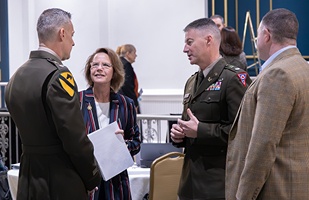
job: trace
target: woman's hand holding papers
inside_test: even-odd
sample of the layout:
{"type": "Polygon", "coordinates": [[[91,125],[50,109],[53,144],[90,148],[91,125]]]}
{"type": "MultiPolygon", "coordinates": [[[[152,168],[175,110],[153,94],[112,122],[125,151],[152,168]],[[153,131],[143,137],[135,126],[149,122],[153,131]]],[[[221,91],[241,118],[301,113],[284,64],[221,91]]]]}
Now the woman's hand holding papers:
{"type": "Polygon", "coordinates": [[[122,134],[123,138],[124,136],[124,130],[120,129],[116,131],[115,134],[122,134]]]}
{"type": "Polygon", "coordinates": [[[94,192],[98,190],[98,187],[95,187],[93,190],[89,191],[88,189],[87,193],[88,191],[88,195],[93,197],[94,193],[94,192]]]}

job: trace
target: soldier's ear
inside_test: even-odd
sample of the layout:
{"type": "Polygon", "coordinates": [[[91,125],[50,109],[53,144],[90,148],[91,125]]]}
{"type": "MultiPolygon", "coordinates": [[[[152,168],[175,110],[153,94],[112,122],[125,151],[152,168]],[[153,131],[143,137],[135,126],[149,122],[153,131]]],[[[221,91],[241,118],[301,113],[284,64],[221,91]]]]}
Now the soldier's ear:
{"type": "Polygon", "coordinates": [[[213,39],[212,35],[207,35],[205,38],[206,45],[208,45],[212,43],[213,39]]]}
{"type": "Polygon", "coordinates": [[[65,36],[65,32],[64,28],[62,28],[58,31],[60,32],[58,33],[61,41],[63,41],[65,36]]]}

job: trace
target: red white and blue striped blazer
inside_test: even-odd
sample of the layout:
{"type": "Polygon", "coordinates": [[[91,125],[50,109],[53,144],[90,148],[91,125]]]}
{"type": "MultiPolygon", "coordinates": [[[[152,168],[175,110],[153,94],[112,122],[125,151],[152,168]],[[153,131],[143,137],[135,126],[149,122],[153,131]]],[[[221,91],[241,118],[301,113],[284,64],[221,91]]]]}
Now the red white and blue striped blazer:
{"type": "MultiPolygon", "coordinates": [[[[136,154],[140,151],[140,135],[139,128],[136,121],[136,115],[134,103],[131,99],[125,96],[118,94],[111,90],[110,95],[110,123],[117,121],[120,129],[124,130],[124,139],[132,156],[136,154]]],[[[128,175],[126,170],[115,177],[106,182],[102,179],[101,183],[99,187],[99,191],[96,192],[95,199],[127,200],[131,200],[128,175]],[[99,193],[99,197],[97,196],[99,193]]],[[[98,120],[94,97],[92,87],[89,87],[88,89],[80,92],[81,109],[87,129],[87,134],[99,129],[99,125],[98,120]]]]}
{"type": "MultiPolygon", "coordinates": [[[[117,121],[120,129],[124,130],[124,141],[128,144],[128,148],[132,156],[138,153],[140,149],[140,133],[139,128],[136,121],[136,113],[134,103],[132,100],[125,96],[116,93],[111,90],[110,97],[110,123],[117,121]]],[[[81,111],[82,111],[84,119],[87,129],[87,134],[99,129],[99,125],[98,121],[97,114],[93,92],[92,87],[89,87],[88,89],[80,92],[81,111]]]]}

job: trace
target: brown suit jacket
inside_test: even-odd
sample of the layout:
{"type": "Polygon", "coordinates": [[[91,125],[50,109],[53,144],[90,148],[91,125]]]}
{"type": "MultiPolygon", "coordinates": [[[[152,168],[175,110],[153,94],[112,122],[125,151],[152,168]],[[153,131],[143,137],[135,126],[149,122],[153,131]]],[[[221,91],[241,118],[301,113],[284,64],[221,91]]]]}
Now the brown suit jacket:
{"type": "Polygon", "coordinates": [[[309,141],[309,83],[309,65],[302,57],[297,48],[292,48],[280,53],[261,73],[252,83],[246,92],[236,118],[229,135],[226,171],[226,199],[231,200],[238,199],[242,200],[255,199],[265,199],[270,200],[274,199],[287,200],[309,199],[309,141]]]}

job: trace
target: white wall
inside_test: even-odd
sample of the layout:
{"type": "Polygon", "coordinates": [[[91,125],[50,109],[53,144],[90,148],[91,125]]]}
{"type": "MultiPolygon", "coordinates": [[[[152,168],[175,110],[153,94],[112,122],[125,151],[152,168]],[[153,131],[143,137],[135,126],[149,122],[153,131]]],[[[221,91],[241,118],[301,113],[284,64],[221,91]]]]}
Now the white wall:
{"type": "Polygon", "coordinates": [[[30,51],[38,48],[38,41],[36,31],[36,23],[38,18],[42,11],[48,8],[55,7],[63,9],[72,13],[72,21],[76,32],[74,38],[76,45],[72,51],[70,59],[63,63],[69,67],[78,85],[79,89],[86,89],[86,83],[82,71],[87,58],[93,52],[100,47],[109,47],[116,50],[118,46],[127,43],[131,43],[136,47],[138,56],[133,66],[136,72],[139,82],[139,86],[147,93],[158,92],[163,91],[167,92],[182,93],[185,82],[189,76],[197,70],[197,66],[191,66],[185,54],[182,52],[184,44],[184,36],[183,29],[187,24],[196,19],[207,16],[206,10],[207,0],[147,0],[87,0],[87,2],[83,0],[8,0],[9,29],[9,54],[10,76],[27,60],[30,51]]]}

